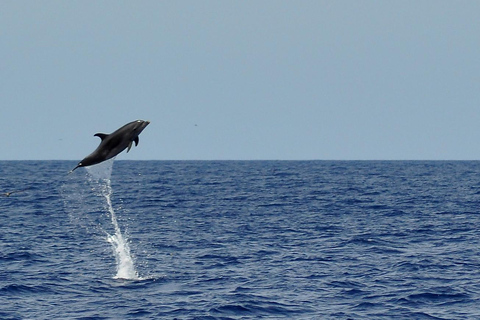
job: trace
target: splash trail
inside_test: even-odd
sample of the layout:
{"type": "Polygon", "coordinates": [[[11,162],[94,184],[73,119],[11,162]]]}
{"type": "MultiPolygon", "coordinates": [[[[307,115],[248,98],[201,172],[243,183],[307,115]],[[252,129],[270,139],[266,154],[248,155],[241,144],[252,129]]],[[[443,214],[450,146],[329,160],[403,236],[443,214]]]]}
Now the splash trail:
{"type": "Polygon", "coordinates": [[[141,280],[136,270],[130,251],[128,242],[122,234],[121,230],[118,223],[116,214],[113,207],[111,198],[113,191],[111,185],[111,176],[114,158],[101,164],[86,168],[89,175],[89,182],[100,188],[101,194],[105,199],[107,205],[106,207],[109,213],[114,232],[113,235],[105,231],[107,235],[107,240],[112,246],[116,262],[116,274],[115,279],[141,280]]]}

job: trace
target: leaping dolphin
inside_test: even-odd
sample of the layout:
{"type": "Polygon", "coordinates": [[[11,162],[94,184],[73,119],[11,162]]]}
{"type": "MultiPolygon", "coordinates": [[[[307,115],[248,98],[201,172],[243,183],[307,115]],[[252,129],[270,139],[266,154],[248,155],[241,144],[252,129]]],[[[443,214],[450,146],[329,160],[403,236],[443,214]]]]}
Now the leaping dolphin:
{"type": "Polygon", "coordinates": [[[77,166],[70,171],[69,173],[80,167],[84,167],[97,164],[114,157],[127,148],[127,153],[131,148],[134,141],[137,147],[139,140],[139,135],[150,122],[141,120],[136,120],[125,125],[110,134],[100,133],[96,133],[94,136],[100,137],[102,141],[96,150],[79,162],[77,166]]]}

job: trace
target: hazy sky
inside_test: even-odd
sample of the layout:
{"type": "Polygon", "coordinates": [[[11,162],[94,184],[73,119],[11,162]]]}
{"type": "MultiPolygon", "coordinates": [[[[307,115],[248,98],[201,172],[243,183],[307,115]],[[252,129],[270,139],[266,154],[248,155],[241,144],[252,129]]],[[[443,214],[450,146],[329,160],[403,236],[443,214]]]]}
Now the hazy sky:
{"type": "Polygon", "coordinates": [[[81,159],[95,149],[101,140],[93,136],[96,132],[110,132],[135,119],[151,120],[150,124],[140,136],[139,146],[116,158],[126,160],[148,159],[171,160],[238,159],[480,159],[480,1],[403,0],[393,1],[320,1],[282,0],[220,1],[6,1],[0,1],[0,133],[3,138],[0,159],[81,159]]]}

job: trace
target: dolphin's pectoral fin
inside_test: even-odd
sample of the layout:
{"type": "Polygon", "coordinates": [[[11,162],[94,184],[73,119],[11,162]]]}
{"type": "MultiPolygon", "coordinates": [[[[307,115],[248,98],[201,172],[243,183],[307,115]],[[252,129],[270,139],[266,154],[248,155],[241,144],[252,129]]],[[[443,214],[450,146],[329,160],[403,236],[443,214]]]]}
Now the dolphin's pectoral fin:
{"type": "Polygon", "coordinates": [[[102,141],[108,136],[108,134],[102,133],[96,133],[94,136],[100,137],[102,141]]]}
{"type": "Polygon", "coordinates": [[[135,146],[137,146],[139,141],[138,135],[137,138],[136,136],[132,142],[131,140],[128,146],[127,153],[129,152],[133,144],[133,142],[135,142],[135,146]]]}

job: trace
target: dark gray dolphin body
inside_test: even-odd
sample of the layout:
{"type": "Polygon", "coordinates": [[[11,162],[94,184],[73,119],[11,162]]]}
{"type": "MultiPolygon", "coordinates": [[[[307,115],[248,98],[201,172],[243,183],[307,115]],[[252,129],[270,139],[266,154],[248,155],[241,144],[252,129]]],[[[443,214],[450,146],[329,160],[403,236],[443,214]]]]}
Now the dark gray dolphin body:
{"type": "Polygon", "coordinates": [[[75,168],[70,171],[70,173],[79,167],[84,167],[97,164],[114,157],[127,148],[127,152],[129,151],[134,141],[137,147],[139,140],[139,135],[150,122],[148,121],[139,120],[128,123],[110,134],[98,133],[94,135],[100,137],[102,141],[96,150],[79,162],[75,168]]]}

